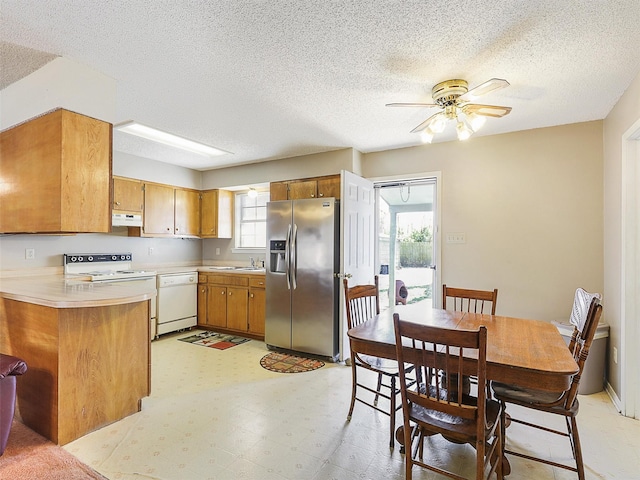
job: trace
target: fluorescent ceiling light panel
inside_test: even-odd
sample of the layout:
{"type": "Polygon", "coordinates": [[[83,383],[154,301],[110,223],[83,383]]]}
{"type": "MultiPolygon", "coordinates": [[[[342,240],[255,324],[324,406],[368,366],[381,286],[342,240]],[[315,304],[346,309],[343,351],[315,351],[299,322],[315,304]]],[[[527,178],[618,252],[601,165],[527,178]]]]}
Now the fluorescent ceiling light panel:
{"type": "Polygon", "coordinates": [[[141,137],[153,141],[209,157],[222,155],[230,153],[223,150],[194,141],[131,121],[115,125],[115,129],[121,132],[141,137]]]}

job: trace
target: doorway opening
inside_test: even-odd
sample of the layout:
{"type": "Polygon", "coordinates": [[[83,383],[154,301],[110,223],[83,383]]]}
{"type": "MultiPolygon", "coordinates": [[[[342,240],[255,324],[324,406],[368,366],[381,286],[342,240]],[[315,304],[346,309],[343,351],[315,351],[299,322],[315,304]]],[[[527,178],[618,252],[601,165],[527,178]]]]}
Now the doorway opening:
{"type": "Polygon", "coordinates": [[[436,178],[409,179],[375,183],[377,214],[377,226],[376,267],[379,278],[380,300],[381,311],[399,304],[425,303],[425,308],[438,305],[437,296],[436,267],[437,261],[437,228],[436,201],[437,183],[436,178]]]}

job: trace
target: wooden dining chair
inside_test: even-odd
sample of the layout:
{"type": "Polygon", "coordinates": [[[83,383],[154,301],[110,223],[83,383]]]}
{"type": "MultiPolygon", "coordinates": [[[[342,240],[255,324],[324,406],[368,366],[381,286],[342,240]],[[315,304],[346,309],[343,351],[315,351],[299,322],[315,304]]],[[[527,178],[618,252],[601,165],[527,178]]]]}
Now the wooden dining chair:
{"type": "MultiPolygon", "coordinates": [[[[582,327],[575,326],[569,347],[579,368],[578,373],[573,376],[570,386],[566,391],[558,393],[522,388],[518,386],[494,382],[491,385],[496,399],[501,402],[503,408],[502,429],[505,437],[506,403],[513,404],[564,417],[566,425],[566,432],[520,419],[511,416],[510,421],[522,424],[569,438],[575,463],[575,467],[571,465],[563,464],[520,452],[508,450],[503,447],[505,453],[569,470],[577,473],[579,480],[585,480],[584,467],[576,419],[579,408],[579,404],[577,396],[580,380],[584,367],[602,311],[598,294],[592,294],[588,308],[581,309],[584,313],[583,318],[577,321],[582,327]]],[[[576,292],[576,301],[574,301],[574,310],[578,299],[579,292],[576,292]]]]}
{"type": "MultiPolygon", "coordinates": [[[[445,309],[475,313],[495,315],[498,291],[496,288],[492,291],[469,289],[450,287],[443,283],[443,293],[442,308],[445,309]]],[[[469,391],[471,384],[477,384],[477,379],[473,376],[468,376],[464,378],[466,391],[469,391]]],[[[486,392],[490,395],[490,389],[486,392]]]]}
{"type": "MultiPolygon", "coordinates": [[[[389,444],[393,448],[395,444],[395,425],[396,413],[401,407],[399,400],[400,391],[397,383],[398,375],[398,362],[374,356],[361,354],[356,350],[350,339],[352,376],[352,393],[350,406],[347,419],[351,420],[356,400],[390,417],[390,435],[389,444]],[[358,369],[365,369],[377,374],[377,383],[375,387],[358,378],[358,369]],[[377,405],[381,396],[388,404],[388,409],[383,409],[377,405]],[[360,394],[357,389],[365,390],[360,394]]],[[[376,275],[373,285],[357,285],[352,287],[348,287],[348,280],[344,278],[347,324],[349,329],[358,326],[380,313],[378,279],[376,275]]]]}
{"type": "Polygon", "coordinates": [[[424,460],[424,437],[439,434],[449,441],[462,444],[469,443],[476,449],[475,480],[490,478],[495,472],[499,480],[503,479],[502,444],[503,430],[500,426],[502,408],[500,403],[486,396],[486,372],[487,328],[481,325],[478,330],[455,330],[423,325],[400,320],[399,315],[394,313],[394,323],[397,359],[400,366],[413,367],[418,379],[429,378],[429,371],[443,371],[448,380],[445,384],[420,382],[417,388],[409,386],[403,367],[399,371],[404,423],[403,427],[406,469],[405,479],[412,480],[412,465],[417,465],[445,476],[459,480],[465,477],[424,460]],[[462,392],[462,377],[471,373],[476,375],[482,388],[478,388],[476,397],[462,392]],[[462,348],[467,355],[467,360],[460,354],[462,348]],[[458,383],[453,384],[454,377],[458,383]]]}
{"type": "Polygon", "coordinates": [[[449,287],[443,283],[443,293],[442,308],[452,310],[495,315],[498,290],[489,291],[449,287]],[[489,309],[489,303],[491,308],[489,309]]]}

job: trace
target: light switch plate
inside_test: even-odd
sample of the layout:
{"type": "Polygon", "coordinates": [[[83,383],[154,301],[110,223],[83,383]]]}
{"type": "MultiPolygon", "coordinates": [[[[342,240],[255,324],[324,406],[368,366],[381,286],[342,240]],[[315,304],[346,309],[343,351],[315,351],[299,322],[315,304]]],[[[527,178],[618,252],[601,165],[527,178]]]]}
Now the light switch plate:
{"type": "Polygon", "coordinates": [[[455,244],[462,244],[466,243],[466,234],[463,232],[453,232],[451,233],[447,233],[446,236],[446,243],[455,244]]]}

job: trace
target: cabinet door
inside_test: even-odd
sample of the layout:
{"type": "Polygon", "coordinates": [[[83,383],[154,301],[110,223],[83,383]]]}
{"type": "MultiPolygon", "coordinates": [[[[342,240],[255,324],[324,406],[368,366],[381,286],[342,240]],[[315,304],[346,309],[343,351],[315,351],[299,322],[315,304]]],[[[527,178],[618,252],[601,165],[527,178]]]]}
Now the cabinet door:
{"type": "Polygon", "coordinates": [[[178,236],[198,236],[200,227],[200,195],[198,191],[179,189],[175,189],[175,219],[174,234],[178,236]]]}
{"type": "Polygon", "coordinates": [[[203,238],[232,238],[233,224],[233,192],[225,190],[210,190],[202,192],[201,197],[201,219],[200,236],[203,238]]]}
{"type": "Polygon", "coordinates": [[[117,177],[113,177],[113,210],[129,212],[141,213],[143,206],[143,193],[142,182],[138,180],[117,177]]]}
{"type": "Polygon", "coordinates": [[[311,198],[315,198],[317,195],[317,180],[309,180],[307,181],[301,181],[293,182],[289,183],[289,198],[290,200],[311,198]]]}
{"type": "Polygon", "coordinates": [[[198,284],[197,305],[197,321],[198,325],[207,325],[207,309],[208,305],[207,300],[207,294],[208,288],[206,284],[198,284]]]}
{"type": "Polygon", "coordinates": [[[202,192],[201,197],[201,229],[200,227],[201,237],[206,238],[212,237],[213,238],[217,237],[217,231],[218,199],[218,190],[211,190],[202,192]]]}
{"type": "Polygon", "coordinates": [[[169,235],[173,236],[174,226],[174,208],[175,200],[173,187],[154,184],[146,184],[144,195],[144,233],[150,235],[169,235]]]}
{"type": "Polygon", "coordinates": [[[334,197],[338,200],[340,198],[341,182],[340,176],[338,175],[336,176],[331,176],[322,178],[317,180],[317,185],[318,197],[334,197]]]}
{"type": "Polygon", "coordinates": [[[245,332],[247,331],[248,325],[247,317],[248,315],[248,300],[249,292],[248,288],[236,287],[227,287],[227,328],[245,332]]]}
{"type": "Polygon", "coordinates": [[[249,332],[259,335],[264,336],[265,332],[265,327],[266,297],[264,288],[254,288],[250,288],[249,301],[249,332]]]}
{"type": "Polygon", "coordinates": [[[270,200],[273,201],[288,200],[288,182],[270,182],[270,200]]]}
{"type": "Polygon", "coordinates": [[[220,286],[209,286],[207,293],[207,325],[212,326],[227,327],[227,288],[220,286]]]}
{"type": "Polygon", "coordinates": [[[0,232],[11,233],[48,233],[65,232],[74,233],[93,232],[109,233],[111,229],[111,134],[112,128],[110,124],[62,109],[59,109],[0,132],[0,232]]]}
{"type": "Polygon", "coordinates": [[[234,196],[233,192],[225,190],[218,190],[217,233],[217,238],[232,238],[233,234],[234,208],[234,196]]]}

